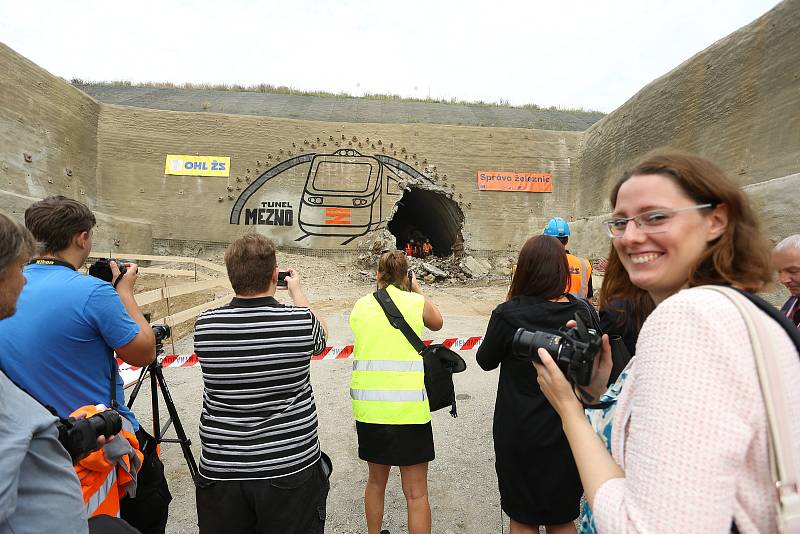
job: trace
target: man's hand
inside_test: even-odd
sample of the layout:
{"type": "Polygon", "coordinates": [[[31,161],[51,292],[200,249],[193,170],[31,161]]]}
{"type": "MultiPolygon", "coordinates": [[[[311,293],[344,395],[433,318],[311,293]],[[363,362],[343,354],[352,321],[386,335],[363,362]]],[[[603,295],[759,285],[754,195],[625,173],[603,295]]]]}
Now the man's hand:
{"type": "Polygon", "coordinates": [[[296,294],[300,293],[301,295],[302,292],[300,284],[300,276],[298,272],[292,268],[288,267],[285,272],[287,273],[285,278],[286,284],[286,288],[289,292],[291,298],[294,300],[296,294]]]}
{"type": "Polygon", "coordinates": [[[122,277],[118,282],[117,280],[120,275],[120,270],[117,262],[112,260],[109,264],[112,272],[112,281],[116,284],[115,288],[120,293],[125,292],[133,294],[135,282],[138,276],[138,266],[134,263],[125,263],[126,271],[122,276],[122,277]]]}

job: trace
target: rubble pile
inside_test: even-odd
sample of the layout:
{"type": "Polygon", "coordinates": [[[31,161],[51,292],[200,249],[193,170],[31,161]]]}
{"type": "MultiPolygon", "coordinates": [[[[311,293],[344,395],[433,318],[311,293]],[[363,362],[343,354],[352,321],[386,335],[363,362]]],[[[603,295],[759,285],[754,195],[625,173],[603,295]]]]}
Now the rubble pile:
{"type": "MultiPolygon", "coordinates": [[[[469,281],[509,279],[510,275],[510,266],[514,259],[506,256],[494,258],[494,263],[486,258],[480,258],[469,255],[462,246],[458,251],[448,257],[429,256],[425,258],[409,257],[408,260],[410,268],[421,283],[450,285],[455,284],[463,284],[469,281]]],[[[371,281],[375,281],[375,273],[380,255],[383,250],[395,250],[395,237],[385,229],[381,234],[358,244],[359,253],[354,263],[358,269],[353,275],[371,281]]]]}

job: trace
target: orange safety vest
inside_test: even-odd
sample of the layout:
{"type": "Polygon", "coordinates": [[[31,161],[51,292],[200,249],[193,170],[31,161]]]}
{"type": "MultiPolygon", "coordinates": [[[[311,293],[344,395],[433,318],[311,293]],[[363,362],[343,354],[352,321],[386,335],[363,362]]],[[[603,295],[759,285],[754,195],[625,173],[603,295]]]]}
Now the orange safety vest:
{"type": "MultiPolygon", "coordinates": [[[[88,517],[99,515],[120,516],[120,500],[126,493],[129,485],[136,482],[130,474],[131,462],[128,457],[122,457],[126,467],[114,465],[106,459],[103,448],[92,453],[78,463],[74,467],[81,484],[82,493],[88,517]]],[[[140,467],[144,458],[139,449],[139,444],[135,434],[124,429],[114,439],[127,439],[139,459],[138,463],[140,467]]],[[[94,406],[83,406],[71,414],[72,418],[84,413],[88,418],[102,411],[94,406]]],[[[123,427],[127,423],[123,418],[123,427]]]]}
{"type": "Polygon", "coordinates": [[[580,258],[568,253],[566,255],[568,260],[570,276],[568,292],[578,298],[583,299],[587,299],[588,290],[588,286],[592,271],[590,263],[586,260],[580,258]]]}

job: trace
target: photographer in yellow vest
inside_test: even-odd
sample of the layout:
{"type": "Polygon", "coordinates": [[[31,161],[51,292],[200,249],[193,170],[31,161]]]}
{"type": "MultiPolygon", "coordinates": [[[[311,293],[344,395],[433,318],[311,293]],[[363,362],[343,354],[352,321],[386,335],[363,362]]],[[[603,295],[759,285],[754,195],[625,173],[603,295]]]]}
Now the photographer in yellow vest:
{"type": "MultiPolygon", "coordinates": [[[[399,330],[393,327],[373,294],[368,294],[357,301],[350,315],[350,325],[355,337],[353,370],[350,390],[359,446],[359,458],[367,462],[369,471],[365,494],[365,514],[369,534],[387,533],[382,528],[385,490],[391,466],[399,466],[408,510],[408,533],[413,534],[429,534],[431,530],[431,514],[428,500],[427,481],[428,463],[435,458],[430,411],[424,383],[423,359],[399,330]]],[[[406,256],[399,250],[382,252],[377,271],[378,288],[385,289],[411,328],[420,336],[424,326],[435,331],[442,329],[443,319],[436,305],[424,295],[413,274],[409,272],[406,256]]]]}
{"type": "Polygon", "coordinates": [[[581,299],[590,300],[593,296],[592,281],[591,277],[592,269],[588,260],[572,255],[566,247],[571,232],[568,224],[563,218],[555,217],[549,220],[543,232],[544,235],[556,237],[564,245],[569,267],[570,276],[568,292],[576,297],[581,299]]]}

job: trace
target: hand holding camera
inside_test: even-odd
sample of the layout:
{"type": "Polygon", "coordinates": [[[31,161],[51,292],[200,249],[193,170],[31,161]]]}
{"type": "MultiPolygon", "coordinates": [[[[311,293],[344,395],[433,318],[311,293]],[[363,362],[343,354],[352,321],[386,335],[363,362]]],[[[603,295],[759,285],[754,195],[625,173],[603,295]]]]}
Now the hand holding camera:
{"type": "Polygon", "coordinates": [[[113,259],[101,258],[91,265],[88,271],[90,275],[101,279],[110,283],[119,291],[126,291],[133,293],[134,286],[138,273],[138,267],[136,264],[113,259]]]}
{"type": "Polygon", "coordinates": [[[72,417],[59,420],[56,425],[58,430],[58,439],[67,451],[72,459],[73,463],[76,463],[93,451],[98,449],[104,442],[121,431],[122,427],[122,422],[120,414],[113,410],[106,410],[86,418],[78,418],[72,417]]]}
{"type": "Polygon", "coordinates": [[[512,350],[515,355],[530,359],[537,371],[537,381],[542,391],[559,414],[568,407],[582,408],[575,394],[573,386],[580,386],[582,390],[594,399],[598,397],[606,390],[612,362],[610,346],[607,335],[601,335],[593,329],[587,328],[576,313],[575,320],[569,321],[560,334],[551,334],[544,332],[534,332],[518,329],[512,341],[512,350]]]}

